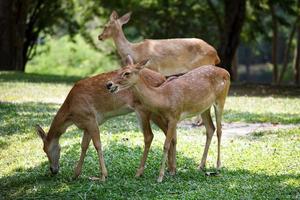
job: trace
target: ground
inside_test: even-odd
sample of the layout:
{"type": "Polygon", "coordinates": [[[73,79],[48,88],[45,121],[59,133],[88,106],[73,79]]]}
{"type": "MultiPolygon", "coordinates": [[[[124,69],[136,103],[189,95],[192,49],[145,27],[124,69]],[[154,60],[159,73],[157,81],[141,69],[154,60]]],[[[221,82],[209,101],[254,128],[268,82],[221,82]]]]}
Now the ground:
{"type": "MultiPolygon", "coordinates": [[[[62,147],[61,164],[61,169],[58,175],[53,177],[49,173],[48,161],[42,150],[42,142],[37,136],[33,128],[36,122],[48,130],[52,119],[75,81],[80,78],[28,74],[0,73],[0,199],[152,199],[300,199],[300,93],[298,88],[276,88],[263,86],[233,85],[226,103],[224,117],[224,127],[222,145],[222,160],[223,166],[220,176],[207,176],[196,169],[202,156],[205,140],[203,127],[193,127],[190,120],[180,123],[178,131],[177,173],[174,177],[167,174],[162,184],[156,183],[162,151],[164,137],[157,127],[153,126],[155,137],[150,151],[144,176],[138,179],[134,177],[143,148],[143,138],[138,128],[137,121],[133,114],[112,119],[100,127],[106,164],[109,172],[109,177],[105,183],[89,180],[89,176],[94,176],[99,174],[97,157],[94,148],[90,146],[84,165],[82,176],[76,180],[72,179],[73,169],[79,157],[82,132],[75,127],[71,127],[62,137],[60,142],[62,147]]],[[[214,171],[216,163],[216,137],[214,137],[208,156],[208,171],[214,171]]]]}

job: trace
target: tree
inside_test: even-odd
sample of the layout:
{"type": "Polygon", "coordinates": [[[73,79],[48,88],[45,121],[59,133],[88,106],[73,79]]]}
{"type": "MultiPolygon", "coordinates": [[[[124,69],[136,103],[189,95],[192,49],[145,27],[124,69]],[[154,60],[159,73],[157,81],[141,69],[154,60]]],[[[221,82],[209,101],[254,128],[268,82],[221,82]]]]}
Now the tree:
{"type": "Polygon", "coordinates": [[[244,22],[246,11],[246,0],[235,0],[237,1],[224,0],[224,23],[222,31],[222,33],[220,33],[221,37],[221,43],[219,48],[218,51],[221,61],[220,67],[221,66],[222,66],[229,71],[230,74],[232,74],[232,67],[231,69],[232,62],[240,40],[240,33],[241,33],[244,22]]]}
{"type": "MultiPolygon", "coordinates": [[[[295,84],[300,85],[300,23],[298,23],[296,29],[297,27],[297,45],[296,50],[295,63],[294,67],[295,75],[295,84]]],[[[300,9],[300,0],[298,0],[298,12],[300,9]]]]}
{"type": "Polygon", "coordinates": [[[78,27],[74,18],[75,13],[73,1],[53,0],[49,1],[43,0],[10,0],[8,1],[0,1],[0,22],[1,26],[0,35],[0,70],[15,70],[24,71],[27,61],[30,60],[35,53],[35,46],[36,48],[38,38],[45,34],[54,32],[58,27],[65,32],[73,34],[78,27]]]}

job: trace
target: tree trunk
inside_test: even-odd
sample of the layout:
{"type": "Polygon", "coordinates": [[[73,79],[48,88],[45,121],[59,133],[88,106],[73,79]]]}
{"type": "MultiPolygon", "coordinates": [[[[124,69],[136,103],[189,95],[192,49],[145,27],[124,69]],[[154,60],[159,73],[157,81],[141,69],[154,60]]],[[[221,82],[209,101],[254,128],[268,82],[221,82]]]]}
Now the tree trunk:
{"type": "Polygon", "coordinates": [[[277,50],[278,36],[278,32],[277,19],[275,13],[275,9],[273,3],[269,1],[270,11],[271,9],[272,23],[272,30],[273,34],[272,41],[272,59],[273,69],[273,73],[272,80],[273,78],[273,83],[277,83],[278,81],[278,73],[277,56],[277,50]]]}
{"type": "Polygon", "coordinates": [[[283,64],[281,72],[279,78],[278,83],[281,84],[283,80],[285,72],[286,72],[289,62],[290,54],[290,50],[292,45],[292,41],[294,37],[294,35],[296,31],[297,25],[299,21],[300,17],[300,14],[296,19],[293,25],[292,26],[291,31],[289,36],[288,41],[284,54],[283,64]]]}
{"type": "MultiPolygon", "coordinates": [[[[298,23],[297,28],[297,47],[296,47],[297,49],[295,61],[295,67],[294,65],[295,73],[295,84],[300,85],[300,23],[298,23]]],[[[298,7],[300,10],[300,0],[298,0],[298,7]]]]}
{"type": "Polygon", "coordinates": [[[298,32],[297,35],[297,51],[296,49],[297,53],[296,51],[295,65],[294,67],[295,71],[295,84],[300,85],[300,25],[298,25],[297,32],[298,32]]]}
{"type": "Polygon", "coordinates": [[[0,35],[0,70],[15,70],[24,71],[23,47],[23,43],[25,35],[26,20],[28,1],[26,0],[11,0],[7,1],[0,1],[0,24],[1,28],[0,35]]]}
{"type": "Polygon", "coordinates": [[[238,0],[234,1],[230,0],[224,0],[224,12],[225,10],[224,26],[221,41],[220,48],[219,46],[218,52],[221,59],[221,63],[220,66],[224,67],[228,70],[231,75],[232,73],[232,68],[231,66],[234,55],[239,44],[240,35],[244,22],[246,10],[246,0],[238,0]]]}
{"type": "Polygon", "coordinates": [[[232,79],[234,80],[238,80],[238,48],[235,53],[232,61],[232,66],[231,64],[232,68],[232,79]]]}

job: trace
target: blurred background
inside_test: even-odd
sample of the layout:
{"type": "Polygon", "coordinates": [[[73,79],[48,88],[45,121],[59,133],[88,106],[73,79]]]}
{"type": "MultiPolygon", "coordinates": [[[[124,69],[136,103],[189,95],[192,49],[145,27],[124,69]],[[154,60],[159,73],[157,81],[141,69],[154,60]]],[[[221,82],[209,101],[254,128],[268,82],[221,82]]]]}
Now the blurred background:
{"type": "Polygon", "coordinates": [[[205,0],[201,1],[193,0],[69,0],[9,0],[0,0],[0,70],[16,71],[29,73],[84,77],[117,68],[120,64],[119,59],[112,40],[102,42],[97,40],[97,36],[102,30],[101,26],[106,23],[112,10],[116,10],[120,16],[132,10],[131,20],[123,27],[126,37],[132,42],[140,41],[146,38],[158,39],[163,38],[173,38],[194,37],[203,39],[214,46],[217,50],[222,61],[221,66],[225,67],[231,74],[233,81],[241,83],[253,83],[295,85],[300,85],[300,0],[205,0]]]}

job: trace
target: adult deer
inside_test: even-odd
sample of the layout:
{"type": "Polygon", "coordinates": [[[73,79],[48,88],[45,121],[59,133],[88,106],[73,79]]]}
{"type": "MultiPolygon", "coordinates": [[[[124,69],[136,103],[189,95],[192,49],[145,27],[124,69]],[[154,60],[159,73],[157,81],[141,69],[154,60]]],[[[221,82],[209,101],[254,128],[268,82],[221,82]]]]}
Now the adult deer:
{"type": "Polygon", "coordinates": [[[195,69],[177,78],[166,82],[158,87],[153,87],[146,82],[143,73],[148,70],[151,74],[151,69],[144,69],[146,62],[142,62],[135,65],[128,66],[119,70],[118,74],[108,83],[110,92],[115,93],[123,91],[132,91],[135,97],[139,99],[143,106],[151,112],[156,114],[167,120],[167,135],[164,144],[163,154],[159,176],[157,180],[160,183],[163,179],[167,154],[170,147],[171,141],[176,135],[176,126],[179,121],[189,116],[197,114],[201,114],[202,119],[206,130],[206,143],[202,159],[199,168],[204,170],[208,151],[215,128],[210,113],[210,109],[213,105],[215,109],[218,144],[217,169],[221,167],[220,153],[221,133],[222,135],[221,122],[222,114],[226,97],[227,96],[230,84],[230,76],[228,72],[221,68],[210,65],[203,66],[195,69]]]}
{"type": "Polygon", "coordinates": [[[103,32],[98,37],[99,40],[104,40],[108,38],[113,38],[117,50],[123,62],[129,54],[132,57],[135,63],[144,60],[145,58],[150,60],[147,67],[164,75],[169,75],[187,72],[197,67],[210,64],[215,65],[220,62],[217,52],[211,45],[200,39],[195,38],[173,39],[150,40],[148,39],[138,43],[130,43],[125,36],[122,29],[122,25],[126,24],[130,19],[131,13],[128,13],[119,18],[117,13],[113,11],[108,22],[105,26],[103,32]]]}
{"type": "MultiPolygon", "coordinates": [[[[137,172],[137,176],[139,176],[143,173],[144,167],[144,157],[147,155],[153,136],[149,123],[150,115],[147,111],[143,110],[138,100],[134,97],[130,91],[124,91],[114,95],[113,95],[107,91],[106,86],[107,81],[117,75],[117,71],[106,73],[82,80],[76,83],[69,93],[67,97],[59,110],[53,120],[47,135],[44,131],[38,124],[36,128],[38,134],[43,141],[43,149],[47,156],[49,161],[52,174],[58,173],[59,169],[60,148],[59,141],[60,136],[62,135],[71,124],[75,124],[78,128],[84,130],[81,146],[81,155],[75,170],[75,178],[80,175],[87,149],[91,140],[92,140],[99,157],[100,173],[102,172],[101,180],[104,180],[107,175],[107,170],[104,161],[98,125],[100,125],[110,118],[116,116],[122,115],[131,112],[135,109],[139,117],[144,135],[145,144],[144,151],[140,166],[137,172]]],[[[155,87],[161,84],[166,80],[164,76],[152,73],[148,77],[147,72],[144,74],[147,83],[155,87]]],[[[172,150],[170,148],[169,163],[170,170],[175,173],[174,159],[176,149],[172,150]]],[[[159,117],[152,116],[152,120],[161,128],[166,132],[166,127],[163,122],[159,117]]]]}

